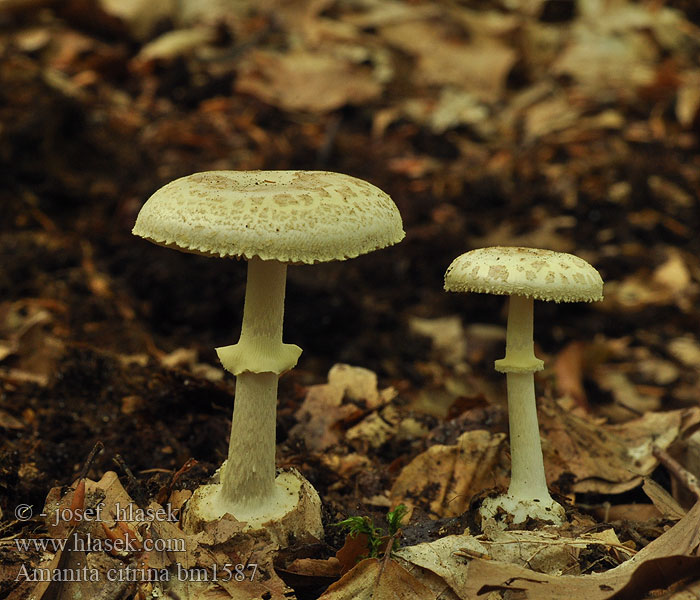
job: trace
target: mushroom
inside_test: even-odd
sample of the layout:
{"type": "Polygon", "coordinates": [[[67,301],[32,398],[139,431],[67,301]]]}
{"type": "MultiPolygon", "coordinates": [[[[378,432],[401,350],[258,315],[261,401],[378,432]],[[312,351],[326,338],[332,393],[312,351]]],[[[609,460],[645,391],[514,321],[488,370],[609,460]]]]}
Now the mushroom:
{"type": "Polygon", "coordinates": [[[249,262],[241,334],[237,344],[216,349],[222,365],[236,377],[235,401],[228,456],[219,473],[219,481],[199,488],[189,503],[187,522],[192,529],[230,513],[250,530],[276,528],[278,541],[283,544],[289,537],[310,534],[318,539],[322,534],[319,496],[300,474],[292,469],[276,476],[275,461],[276,404],[278,376],[294,367],[302,351],[298,346],[281,342],[287,265],[346,259],[400,242],[404,236],[400,214],[389,196],[371,184],[344,174],[308,171],[210,171],[179,178],[155,192],[142,207],[132,233],[157,244],[209,256],[244,258],[249,262]]]}
{"type": "Polygon", "coordinates": [[[533,299],[561,302],[597,301],[602,299],[603,282],[598,272],[584,260],[570,254],[538,249],[515,247],[489,247],[470,251],[456,258],[445,273],[445,287],[446,291],[491,293],[510,296],[508,314],[505,358],[495,361],[495,370],[506,373],[511,455],[511,480],[507,493],[498,497],[485,499],[480,510],[483,519],[493,519],[501,510],[512,516],[512,523],[519,524],[530,518],[561,524],[564,517],[564,508],[552,499],[547,488],[536,409],[533,372],[543,369],[543,362],[534,355],[533,336],[533,299]]]}

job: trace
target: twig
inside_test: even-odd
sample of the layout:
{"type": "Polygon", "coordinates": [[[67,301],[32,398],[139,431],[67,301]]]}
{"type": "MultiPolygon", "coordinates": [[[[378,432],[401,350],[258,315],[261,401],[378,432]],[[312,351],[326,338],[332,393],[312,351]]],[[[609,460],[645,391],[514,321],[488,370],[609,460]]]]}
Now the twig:
{"type": "Polygon", "coordinates": [[[697,477],[686,469],[667,452],[663,449],[657,446],[653,446],[653,454],[676,478],[682,484],[700,500],[700,483],[697,477]]]}
{"type": "Polygon", "coordinates": [[[97,441],[88,456],[79,474],[78,479],[85,479],[95,457],[104,447],[103,443],[101,441],[97,441]]]}
{"type": "Polygon", "coordinates": [[[381,560],[381,565],[380,570],[377,576],[375,587],[376,589],[388,563],[391,559],[391,555],[393,550],[395,540],[399,538],[402,534],[401,530],[398,530],[389,538],[385,550],[383,558],[381,560]]]}
{"type": "Polygon", "coordinates": [[[140,484],[129,467],[125,462],[121,455],[117,454],[112,460],[122,469],[132,487],[133,498],[138,506],[145,509],[148,503],[147,503],[145,495],[140,484]]]}

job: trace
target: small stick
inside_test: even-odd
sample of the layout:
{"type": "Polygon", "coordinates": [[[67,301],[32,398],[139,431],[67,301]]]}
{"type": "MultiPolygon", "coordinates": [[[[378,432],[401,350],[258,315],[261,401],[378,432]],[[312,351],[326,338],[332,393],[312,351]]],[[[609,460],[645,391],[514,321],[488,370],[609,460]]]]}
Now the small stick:
{"type": "Polygon", "coordinates": [[[147,507],[147,503],[145,495],[140,484],[129,467],[121,456],[118,453],[113,459],[114,463],[120,467],[126,476],[133,489],[132,494],[137,506],[144,509],[147,507]]]}
{"type": "Polygon", "coordinates": [[[78,479],[85,479],[95,457],[104,447],[103,442],[98,440],[90,452],[79,474],[78,479]]]}
{"type": "Polygon", "coordinates": [[[73,516],[69,522],[70,527],[76,527],[80,523],[79,511],[83,511],[85,507],[86,478],[88,472],[95,457],[104,447],[102,442],[98,441],[90,452],[81,470],[77,479],[78,483],[74,491],[70,507],[70,511],[73,516]]]}
{"type": "Polygon", "coordinates": [[[697,477],[686,469],[667,452],[658,446],[653,446],[653,454],[683,485],[700,500],[700,483],[697,477]]]}

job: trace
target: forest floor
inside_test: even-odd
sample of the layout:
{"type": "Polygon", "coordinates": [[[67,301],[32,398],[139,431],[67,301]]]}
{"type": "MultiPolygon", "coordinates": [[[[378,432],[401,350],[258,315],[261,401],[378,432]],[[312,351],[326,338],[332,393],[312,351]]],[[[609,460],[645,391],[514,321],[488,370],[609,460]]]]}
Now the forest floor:
{"type": "MultiPolygon", "coordinates": [[[[73,598],[77,589],[101,598],[151,597],[160,586],[173,597],[282,598],[521,598],[700,598],[700,234],[700,10],[694,0],[460,1],[354,0],[171,3],[93,0],[0,0],[0,598],[73,598]],[[342,172],[367,180],[390,194],[401,212],[407,237],[400,244],[349,261],[289,267],[283,338],[304,348],[298,366],[280,379],[277,430],[277,465],[297,468],[316,488],[323,504],[325,539],[281,550],[244,544],[233,552],[239,565],[261,562],[260,572],[198,591],[161,582],[32,582],[21,569],[46,565],[74,568],[76,556],[21,547],[17,540],[54,538],[74,530],[46,523],[57,507],[75,502],[79,480],[111,497],[181,505],[226,459],[236,379],[222,369],[213,348],[235,343],[240,332],[246,264],[160,248],[130,234],[138,211],[153,191],[179,176],[214,169],[306,169],[342,172]],[[492,369],[505,344],[504,297],[443,292],[444,271],[455,257],[471,249],[493,245],[538,247],[577,254],[597,268],[605,281],[604,301],[588,304],[535,303],[535,346],[546,367],[535,379],[547,482],[568,511],[566,528],[531,528],[533,540],[480,531],[476,509],[487,491],[508,486],[510,466],[505,378],[492,369]],[[388,550],[354,566],[366,548],[352,546],[336,523],[351,516],[368,517],[387,531],[386,514],[402,503],[407,508],[395,557],[388,550]],[[535,558],[564,540],[565,550],[540,564],[535,558]],[[503,549],[515,540],[520,550],[510,557],[503,549]]],[[[107,564],[131,565],[136,555],[93,552],[82,558],[103,574],[107,564]]],[[[170,574],[176,562],[158,558],[170,574]]]]}

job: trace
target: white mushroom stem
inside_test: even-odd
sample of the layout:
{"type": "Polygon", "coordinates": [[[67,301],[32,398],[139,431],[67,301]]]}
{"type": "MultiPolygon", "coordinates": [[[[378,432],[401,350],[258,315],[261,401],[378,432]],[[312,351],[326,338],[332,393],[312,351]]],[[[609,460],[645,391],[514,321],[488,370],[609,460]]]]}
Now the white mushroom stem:
{"type": "Polygon", "coordinates": [[[529,297],[512,295],[509,300],[505,358],[497,361],[495,365],[496,370],[506,373],[511,454],[511,479],[508,494],[519,498],[538,499],[550,498],[546,483],[537,414],[533,371],[543,369],[543,362],[534,356],[533,325],[533,299],[529,297]]]}
{"type": "Polygon", "coordinates": [[[297,345],[282,343],[282,333],[287,264],[276,261],[264,261],[256,257],[248,260],[248,268],[244,309],[241,335],[238,344],[215,349],[222,364],[228,371],[237,376],[243,372],[262,373],[267,372],[279,374],[289,370],[295,366],[302,351],[297,345]]]}
{"type": "Polygon", "coordinates": [[[508,309],[508,317],[506,339],[506,356],[502,359],[495,361],[495,370],[504,373],[530,373],[543,369],[544,362],[534,355],[533,328],[533,298],[524,296],[512,295],[509,300],[508,309]]]}
{"type": "Polygon", "coordinates": [[[231,506],[230,511],[241,520],[256,512],[255,508],[262,508],[275,495],[275,459],[277,391],[278,375],[274,373],[252,373],[248,372],[237,375],[235,399],[228,457],[221,474],[221,503],[231,506]]]}
{"type": "Polygon", "coordinates": [[[492,517],[500,507],[513,516],[513,523],[523,522],[529,517],[562,523],[564,509],[552,499],[547,487],[539,431],[534,383],[534,372],[543,368],[543,362],[534,356],[533,327],[533,298],[512,295],[509,302],[505,358],[495,361],[496,370],[506,373],[508,402],[511,457],[511,480],[507,494],[500,497],[487,499],[482,506],[482,513],[492,517]]]}
{"type": "Polygon", "coordinates": [[[287,264],[274,261],[264,261],[254,258],[249,261],[242,329],[238,344],[216,349],[224,367],[237,376],[234,408],[228,458],[221,474],[221,502],[231,505],[231,511],[239,518],[262,511],[275,495],[275,439],[277,386],[279,374],[293,367],[302,351],[299,347],[282,342],[285,287],[287,264]]]}
{"type": "Polygon", "coordinates": [[[544,468],[535,399],[534,378],[532,373],[507,373],[507,387],[511,456],[511,478],[508,494],[515,497],[526,499],[551,499],[547,487],[544,468]]]}

